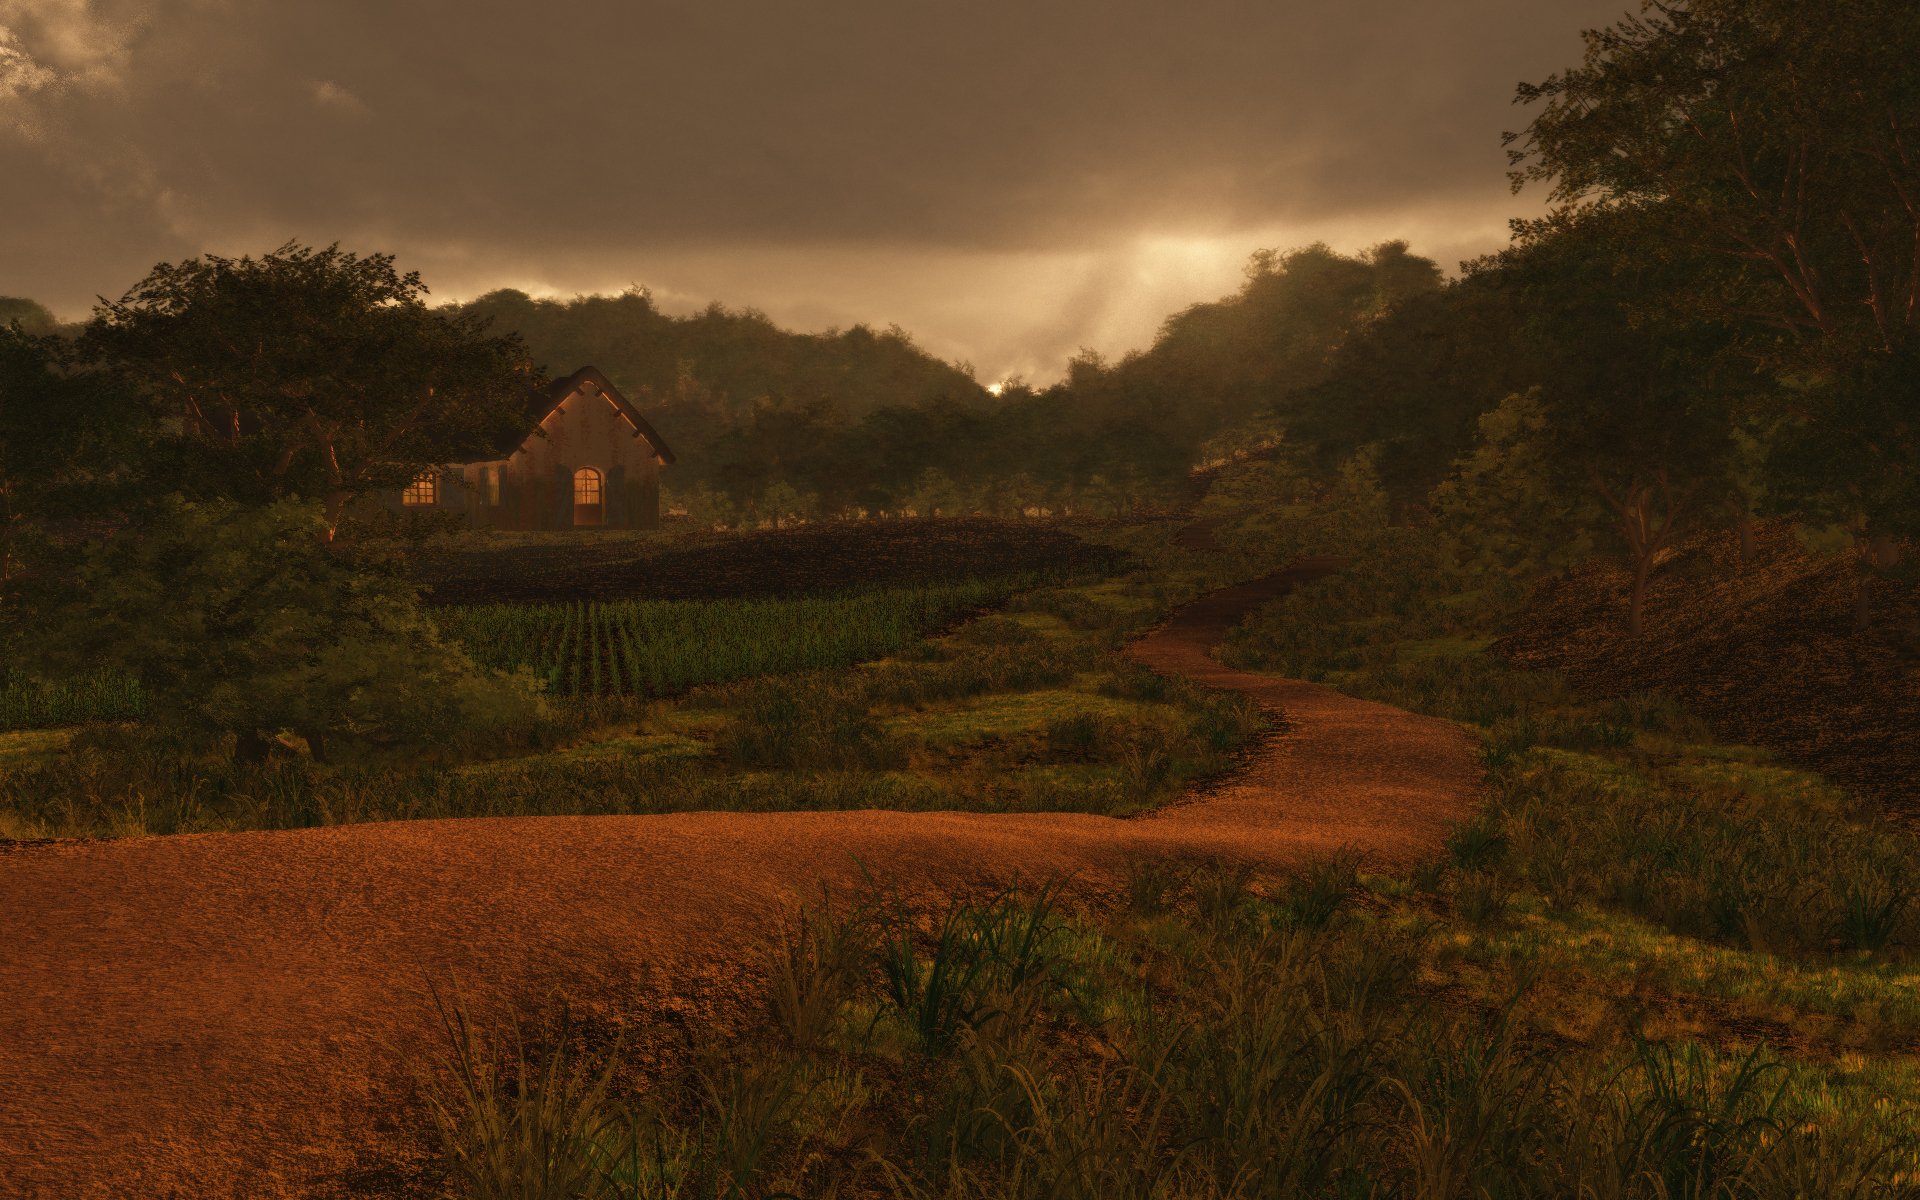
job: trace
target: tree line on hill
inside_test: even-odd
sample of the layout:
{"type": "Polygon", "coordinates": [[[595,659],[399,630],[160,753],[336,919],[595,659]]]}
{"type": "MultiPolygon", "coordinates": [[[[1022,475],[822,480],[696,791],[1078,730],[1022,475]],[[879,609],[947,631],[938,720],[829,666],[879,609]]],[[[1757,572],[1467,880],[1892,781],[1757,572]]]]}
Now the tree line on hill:
{"type": "Polygon", "coordinates": [[[681,456],[666,487],[703,522],[723,524],[880,511],[1017,513],[1034,509],[1120,511],[1166,499],[1213,435],[1259,416],[1274,396],[1323,371],[1327,350],[1347,332],[1408,296],[1438,286],[1435,265],[1394,242],[1354,258],[1321,247],[1256,255],[1238,294],[1169,317],[1152,349],[1111,364],[1087,350],[1069,364],[1065,380],[1040,390],[1015,379],[994,395],[974,379],[971,366],[946,364],[920,350],[898,327],[877,335],[863,326],[813,335],[783,332],[754,310],[733,312],[716,305],[684,319],[660,313],[644,292],[540,302],[514,291],[494,292],[461,307],[524,337],[536,361],[555,373],[592,361],[624,390],[681,456]]]}

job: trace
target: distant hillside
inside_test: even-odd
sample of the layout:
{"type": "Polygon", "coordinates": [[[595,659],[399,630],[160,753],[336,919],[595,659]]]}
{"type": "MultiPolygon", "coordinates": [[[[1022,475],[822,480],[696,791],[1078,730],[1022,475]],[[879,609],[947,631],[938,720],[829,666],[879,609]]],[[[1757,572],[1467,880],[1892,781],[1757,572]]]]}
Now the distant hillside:
{"type": "MultiPolygon", "coordinates": [[[[759,312],[714,306],[686,318],[664,314],[641,292],[553,302],[502,289],[460,306],[524,337],[536,360],[556,374],[591,362],[611,377],[680,454],[666,486],[704,522],[865,509],[1013,514],[1031,507],[1112,512],[1175,502],[1192,467],[1215,439],[1258,440],[1274,421],[1312,423],[1295,397],[1329,378],[1341,348],[1400,304],[1437,295],[1443,285],[1435,264],[1392,241],[1352,257],[1320,245],[1255,255],[1237,292],[1169,316],[1152,346],[1111,363],[1088,351],[1069,362],[1066,380],[1039,391],[1017,382],[995,397],[968,370],[928,355],[897,327],[880,334],[861,326],[824,334],[783,332],[759,312]]],[[[1451,408],[1447,429],[1423,443],[1424,457],[1448,461],[1461,449],[1451,408]]],[[[1465,403],[1472,417],[1489,403],[1475,390],[1465,403]]]]}
{"type": "Polygon", "coordinates": [[[38,302],[24,297],[0,296],[0,328],[16,322],[26,333],[40,335],[55,332],[61,328],[61,324],[51,312],[38,302]]]}
{"type": "Polygon", "coordinates": [[[643,410],[658,407],[696,387],[729,408],[742,411],[764,397],[803,402],[826,401],[853,421],[881,407],[932,404],[984,407],[992,398],[968,373],[921,350],[898,327],[878,334],[864,326],[820,335],[783,331],[756,310],[728,310],[717,303],[690,317],[675,317],[659,311],[644,292],[538,301],[517,290],[498,290],[459,307],[494,318],[496,330],[519,332],[541,364],[554,374],[565,374],[588,362],[600,368],[643,410]]]}

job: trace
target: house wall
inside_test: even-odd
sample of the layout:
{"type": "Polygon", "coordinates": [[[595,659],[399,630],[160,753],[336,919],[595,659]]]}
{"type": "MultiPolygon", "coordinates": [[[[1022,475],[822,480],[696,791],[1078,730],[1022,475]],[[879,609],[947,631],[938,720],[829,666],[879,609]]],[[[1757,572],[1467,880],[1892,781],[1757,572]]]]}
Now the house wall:
{"type": "Polygon", "coordinates": [[[463,469],[477,496],[485,498],[483,468],[502,469],[499,505],[476,514],[475,523],[510,529],[553,530],[574,529],[573,474],[584,467],[599,469],[603,483],[602,528],[654,529],[659,527],[659,463],[651,445],[636,432],[614,404],[589,381],[555,408],[541,424],[546,437],[530,436],[504,464],[473,464],[463,469]]]}
{"type": "MultiPolygon", "coordinates": [[[[466,513],[472,526],[517,530],[572,530],[574,525],[573,474],[584,467],[600,470],[603,488],[602,528],[655,529],[659,527],[659,462],[652,447],[592,382],[585,383],[551,412],[540,425],[547,436],[531,435],[508,459],[451,466],[443,470],[436,508],[466,513]],[[498,473],[498,504],[491,503],[489,472],[498,473]]],[[[399,490],[379,496],[380,507],[404,512],[399,490]]]]}

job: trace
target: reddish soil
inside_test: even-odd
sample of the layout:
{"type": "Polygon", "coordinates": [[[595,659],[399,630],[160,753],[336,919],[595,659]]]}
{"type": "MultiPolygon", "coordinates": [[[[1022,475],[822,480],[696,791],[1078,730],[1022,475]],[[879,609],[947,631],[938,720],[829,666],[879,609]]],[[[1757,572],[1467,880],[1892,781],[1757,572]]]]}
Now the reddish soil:
{"type": "Polygon", "coordinates": [[[1893,815],[1920,822],[1920,801],[1912,783],[1920,773],[1920,588],[1886,579],[1873,582],[1870,626],[1856,629],[1854,606],[1858,581],[1847,557],[1812,553],[1799,544],[1788,525],[1775,523],[1760,528],[1754,560],[1742,566],[1733,537],[1724,533],[1693,538],[1653,577],[1644,633],[1637,641],[1625,635],[1626,574],[1610,561],[1593,561],[1542,589],[1500,647],[1516,663],[1559,670],[1585,695],[1616,696],[1638,691],[1667,692],[1707,721],[1721,738],[1767,748],[1878,801],[1893,815]]]}
{"type": "Polygon", "coordinates": [[[1066,872],[1102,887],[1130,856],[1211,857],[1278,869],[1346,845],[1363,849],[1375,864],[1402,864],[1431,853],[1475,801],[1480,779],[1475,743],[1459,727],[1298,682],[1231,671],[1207,653],[1230,624],[1324,562],[1205,597],[1135,644],[1131,652],[1148,666],[1247,694],[1285,715],[1286,727],[1238,777],[1185,803],[1130,821],[1088,815],[861,812],[478,819],[47,845],[0,857],[0,910],[9,920],[0,967],[0,1195],[35,1200],[181,1196],[202,1200],[406,1192],[425,1151],[409,1100],[411,1070],[441,1047],[428,986],[457,987],[480,1014],[565,1001],[600,1027],[640,1032],[726,1023],[755,1003],[754,954],[792,900],[859,881],[861,861],[882,881],[935,891],[1066,872]]]}

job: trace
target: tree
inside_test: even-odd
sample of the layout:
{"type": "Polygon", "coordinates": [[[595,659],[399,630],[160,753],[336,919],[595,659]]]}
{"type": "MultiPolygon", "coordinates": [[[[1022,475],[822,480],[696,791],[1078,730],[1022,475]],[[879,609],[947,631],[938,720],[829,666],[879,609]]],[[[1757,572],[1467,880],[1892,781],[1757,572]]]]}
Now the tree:
{"type": "Polygon", "coordinates": [[[482,317],[429,310],[418,273],[397,274],[392,255],[357,256],[333,246],[318,251],[290,243],[259,259],[212,256],[159,266],[117,302],[100,304],[82,339],[91,359],[116,370],[155,410],[172,418],[180,431],[167,481],[200,496],[260,504],[299,494],[322,499],[326,538],[332,539],[348,501],[375,488],[402,486],[428,466],[490,455],[494,438],[524,421],[530,390],[540,382],[517,335],[489,336],[482,317]]]}
{"type": "Polygon", "coordinates": [[[1521,332],[1524,313],[1494,277],[1482,271],[1440,289],[1410,295],[1354,333],[1336,350],[1325,381],[1293,391],[1282,404],[1289,414],[1287,433],[1312,450],[1321,466],[1331,466],[1369,442],[1378,442],[1381,482],[1402,506],[1416,504],[1446,477],[1453,463],[1474,444],[1477,420],[1508,395],[1541,381],[1537,351],[1521,332]]]}
{"type": "Polygon", "coordinates": [[[132,480],[120,465],[156,433],[142,408],[124,403],[121,390],[110,375],[76,367],[69,344],[52,336],[32,336],[19,326],[0,326],[0,605],[5,605],[21,581],[43,564],[56,527],[102,518],[125,505],[132,480]]]}
{"type": "Polygon", "coordinates": [[[1766,292],[1736,298],[1736,314],[1768,324],[1805,350],[1827,341],[1842,352],[1872,347],[1885,350],[1920,326],[1920,79],[1920,9],[1905,0],[1852,0],[1842,5],[1817,5],[1798,0],[1648,0],[1647,13],[1587,34],[1586,63],[1519,90],[1519,100],[1543,106],[1523,134],[1507,134],[1516,184],[1551,180],[1555,202],[1578,209],[1657,205],[1663,241],[1715,253],[1757,269],[1766,292]]]}
{"type": "Polygon", "coordinates": [[[148,719],[201,743],[234,734],[240,754],[259,754],[270,736],[288,730],[305,738],[317,759],[423,751],[465,740],[494,745],[526,737],[541,716],[541,701],[531,675],[512,677],[481,671],[455,646],[446,643],[418,604],[415,586],[395,575],[355,569],[314,535],[326,525],[318,505],[289,499],[250,509],[227,502],[198,503],[176,498],[163,502],[152,523],[126,529],[92,547],[63,601],[41,613],[26,661],[53,678],[108,666],[136,676],[149,697],[148,719]]]}
{"type": "Polygon", "coordinates": [[[1774,494],[1829,513],[1844,508],[1871,565],[1887,557],[1869,548],[1920,533],[1920,493],[1902,482],[1920,473],[1920,447],[1912,433],[1914,344],[1920,340],[1920,70],[1920,7],[1907,0],[1855,0],[1831,6],[1796,0],[1648,0],[1644,14],[1588,34],[1585,63],[1519,89],[1519,100],[1542,106],[1523,134],[1508,134],[1515,186],[1547,180],[1563,213],[1631,215],[1643,243],[1656,252],[1717,260],[1674,297],[1680,310],[1713,315],[1741,331],[1744,352],[1791,385],[1778,393],[1789,476],[1774,494]]]}
{"type": "Polygon", "coordinates": [[[54,333],[59,327],[58,319],[41,304],[31,299],[22,297],[0,296],[0,330],[14,325],[29,335],[46,335],[54,333]]]}
{"type": "Polygon", "coordinates": [[[1549,414],[1538,387],[1512,395],[1479,419],[1479,443],[1456,463],[1453,474],[1434,491],[1434,504],[1443,524],[1463,547],[1466,567],[1521,581],[1566,565],[1584,553],[1590,544],[1585,531],[1594,523],[1596,502],[1579,491],[1568,491],[1565,473],[1556,463],[1549,414]]]}

